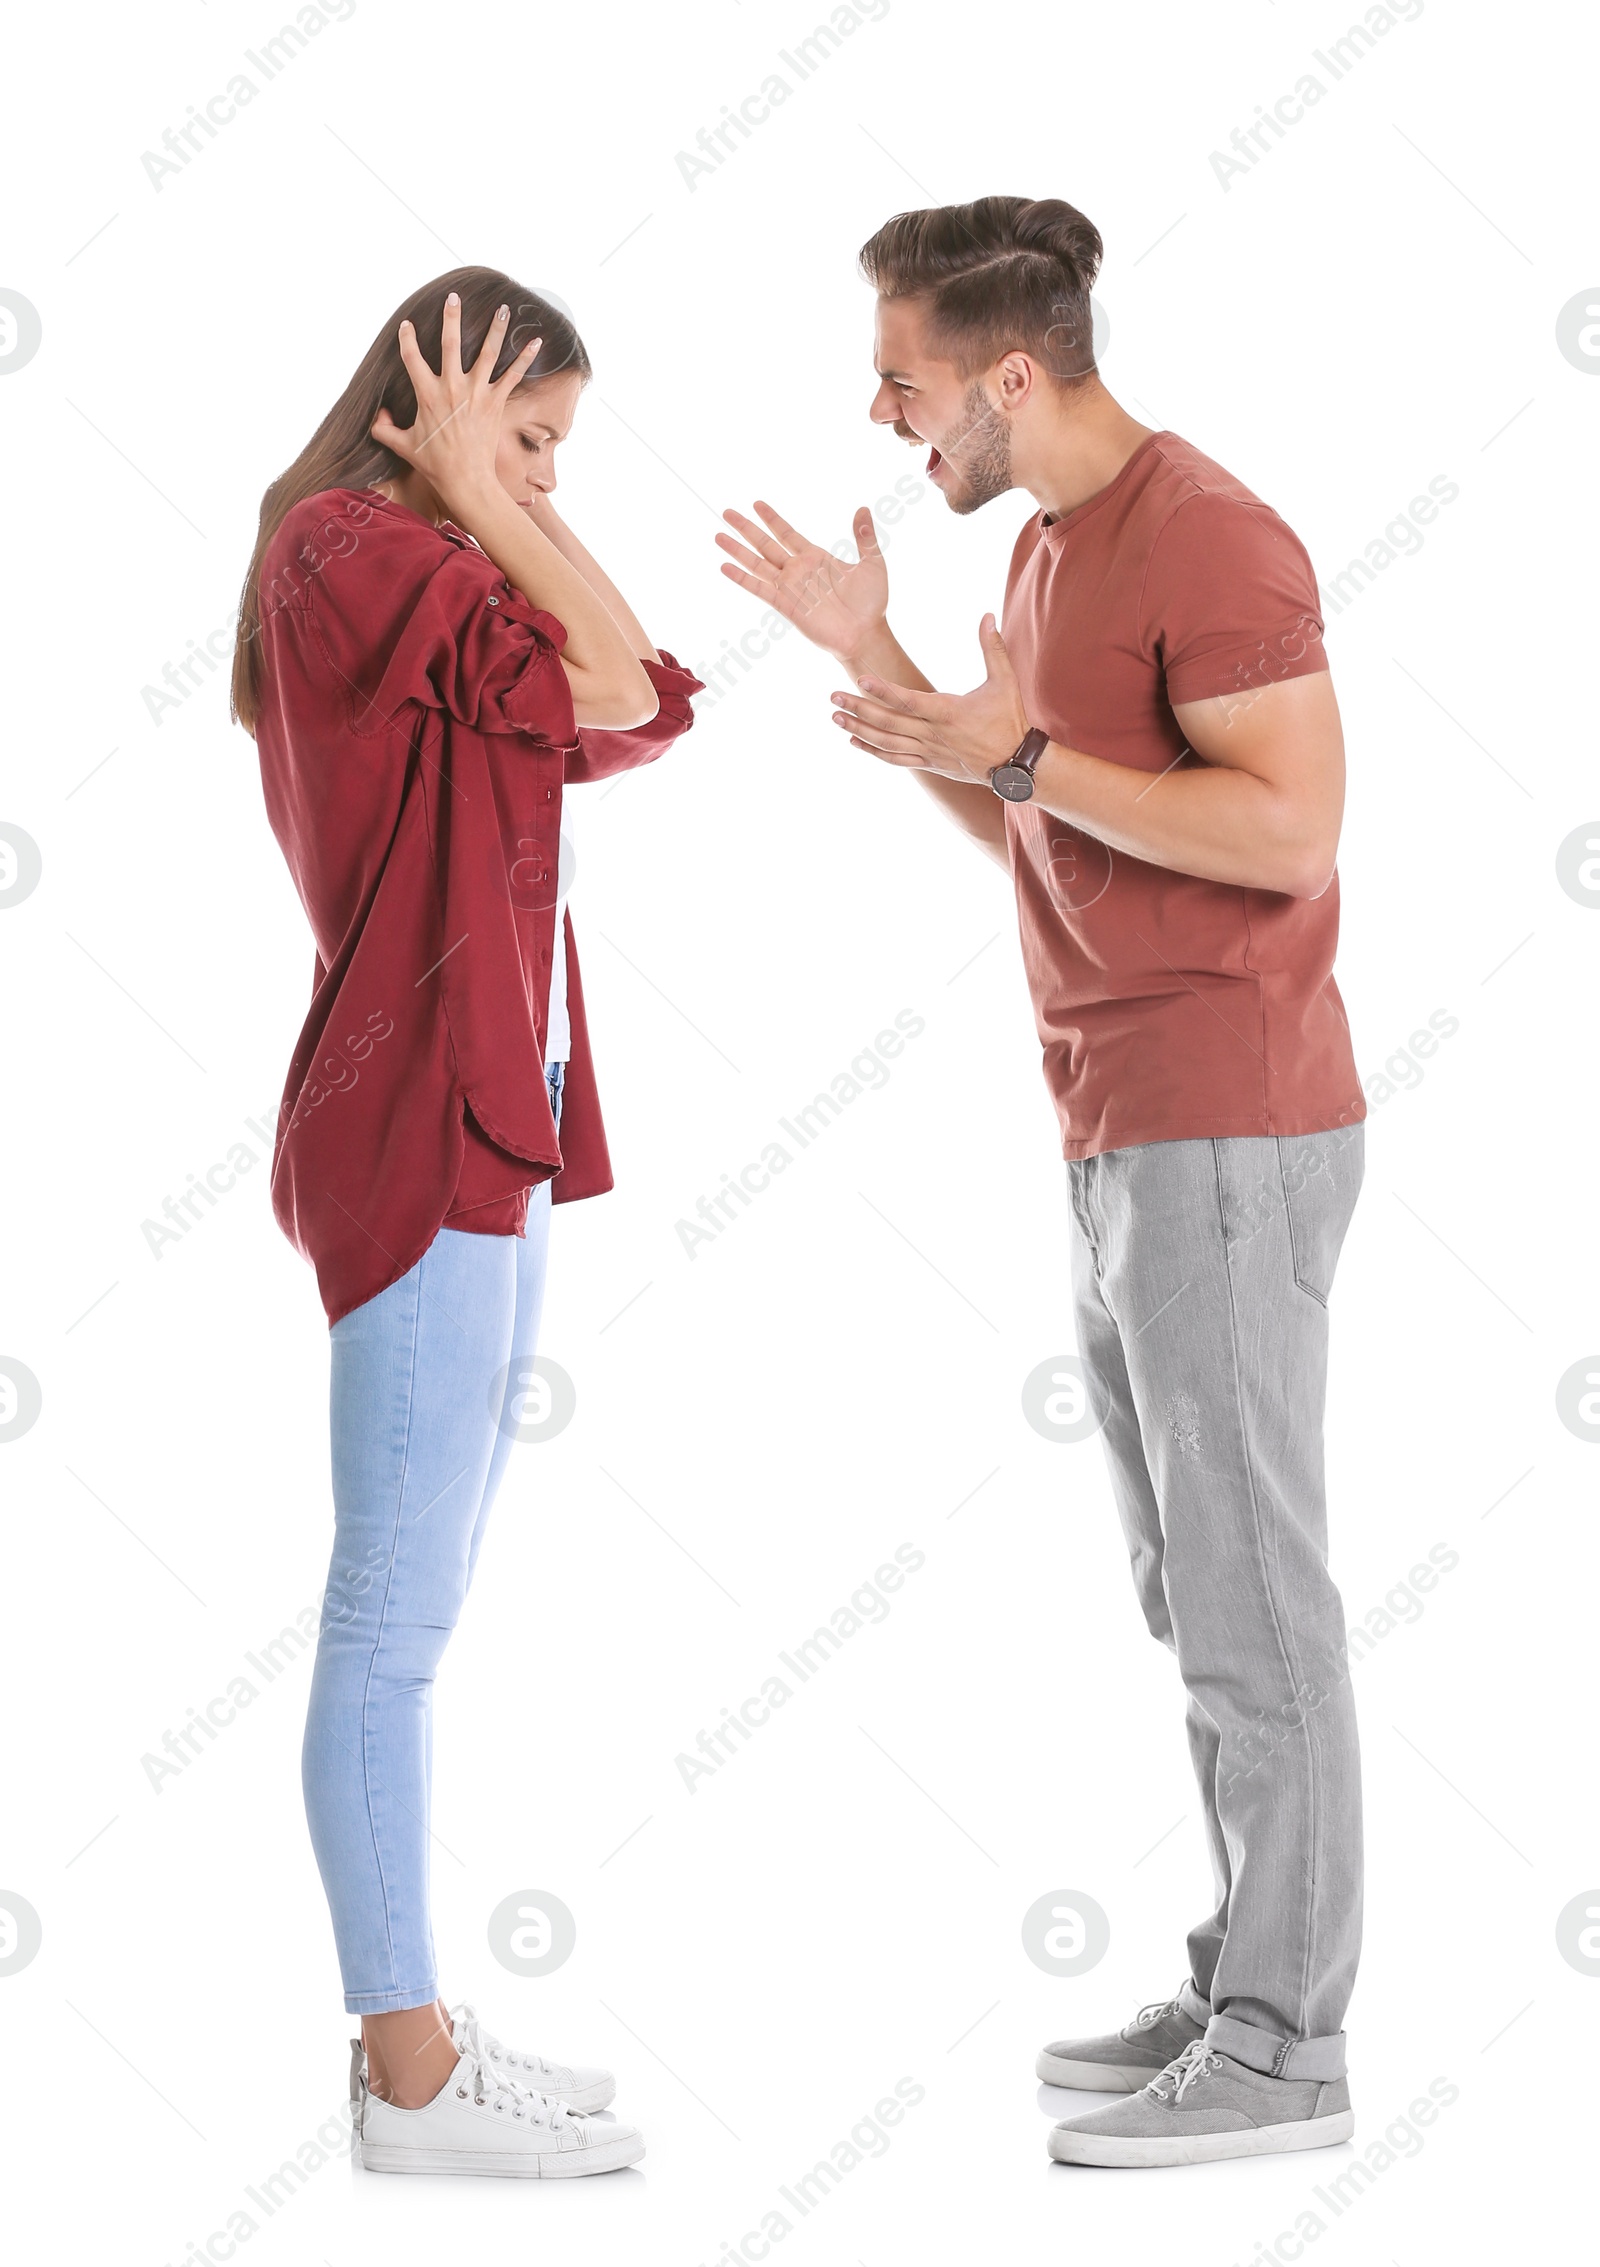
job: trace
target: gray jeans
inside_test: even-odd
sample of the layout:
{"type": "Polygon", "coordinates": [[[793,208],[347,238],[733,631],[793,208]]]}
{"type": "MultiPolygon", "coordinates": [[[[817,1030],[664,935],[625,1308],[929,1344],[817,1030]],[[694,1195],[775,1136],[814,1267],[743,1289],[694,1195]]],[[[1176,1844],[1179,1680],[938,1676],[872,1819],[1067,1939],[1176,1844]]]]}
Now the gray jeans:
{"type": "Polygon", "coordinates": [[[1343,2019],[1358,1962],[1361,1912],[1361,1826],[1358,1746],[1340,1598],[1328,1572],[1322,1437],[1328,1334],[1327,1298],[1363,1174],[1361,1125],[1311,1136],[1162,1141],[1068,1162],[1078,1337],[1146,1622],[1175,1653],[1188,1695],[1187,1725],[1217,1887],[1216,1910],[1189,1934],[1191,1980],[1183,1999],[1213,2047],[1256,2070],[1295,2079],[1335,2079],[1344,2073],[1343,2019]]]}

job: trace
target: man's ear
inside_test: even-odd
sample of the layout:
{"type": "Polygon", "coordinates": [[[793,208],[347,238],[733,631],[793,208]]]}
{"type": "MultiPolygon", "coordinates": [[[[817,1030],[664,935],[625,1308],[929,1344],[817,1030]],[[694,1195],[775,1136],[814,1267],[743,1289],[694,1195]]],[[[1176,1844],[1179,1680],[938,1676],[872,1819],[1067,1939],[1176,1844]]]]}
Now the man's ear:
{"type": "Polygon", "coordinates": [[[1038,374],[1030,357],[1019,351],[1006,354],[996,366],[996,378],[1002,404],[1008,411],[1016,411],[1030,398],[1038,383],[1038,374]]]}

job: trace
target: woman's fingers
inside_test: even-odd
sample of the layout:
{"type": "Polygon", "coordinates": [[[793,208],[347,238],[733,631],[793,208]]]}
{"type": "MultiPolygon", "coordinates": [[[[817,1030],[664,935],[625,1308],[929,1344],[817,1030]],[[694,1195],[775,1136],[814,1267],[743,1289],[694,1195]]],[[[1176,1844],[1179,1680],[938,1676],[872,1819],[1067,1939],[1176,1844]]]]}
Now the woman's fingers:
{"type": "Polygon", "coordinates": [[[492,316],[472,369],[473,381],[481,380],[486,385],[492,381],[494,365],[503,346],[510,313],[509,307],[503,303],[492,316]]]}
{"type": "Polygon", "coordinates": [[[451,376],[465,374],[462,360],[460,328],[461,306],[459,295],[453,292],[446,296],[442,318],[441,365],[440,375],[448,381],[451,376]]]}
{"type": "Polygon", "coordinates": [[[775,569],[780,569],[789,563],[790,554],[764,530],[744,515],[729,508],[722,516],[737,529],[754,552],[775,569]]]}
{"type": "Polygon", "coordinates": [[[381,445],[387,448],[409,462],[408,445],[410,437],[406,430],[398,427],[387,408],[381,408],[369,429],[371,437],[381,445]]]}
{"type": "Polygon", "coordinates": [[[436,377],[419,346],[414,325],[405,320],[399,327],[398,342],[401,359],[411,379],[419,402],[423,397],[424,388],[436,382],[436,377]]]}
{"type": "Polygon", "coordinates": [[[511,309],[502,303],[491,320],[473,370],[474,381],[481,380],[502,394],[508,394],[523,377],[542,346],[542,337],[536,337],[522,347],[499,379],[493,379],[494,366],[504,349],[509,330],[511,309]]]}
{"type": "Polygon", "coordinates": [[[521,349],[500,380],[494,382],[497,390],[510,394],[523,379],[542,346],[542,337],[536,337],[521,349]]]}

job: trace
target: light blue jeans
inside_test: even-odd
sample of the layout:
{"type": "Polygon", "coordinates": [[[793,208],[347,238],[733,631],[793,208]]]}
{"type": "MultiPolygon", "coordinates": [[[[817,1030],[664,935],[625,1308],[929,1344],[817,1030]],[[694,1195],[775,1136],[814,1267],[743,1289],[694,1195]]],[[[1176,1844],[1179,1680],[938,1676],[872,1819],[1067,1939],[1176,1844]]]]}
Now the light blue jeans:
{"type": "MultiPolygon", "coordinates": [[[[551,1193],[548,1180],[530,1194],[525,1238],[444,1229],[407,1275],[336,1323],[331,1333],[331,1426],[335,1535],[303,1745],[303,1789],[314,1852],[331,1910],[347,2013],[379,2013],[428,2005],[438,1994],[429,1905],[433,1680],[471,1582],[488,1515],[509,1454],[536,1344],[546,1271],[551,1193]]],[[[552,1065],[552,1097],[559,1115],[560,1068],[552,1065]]]]}

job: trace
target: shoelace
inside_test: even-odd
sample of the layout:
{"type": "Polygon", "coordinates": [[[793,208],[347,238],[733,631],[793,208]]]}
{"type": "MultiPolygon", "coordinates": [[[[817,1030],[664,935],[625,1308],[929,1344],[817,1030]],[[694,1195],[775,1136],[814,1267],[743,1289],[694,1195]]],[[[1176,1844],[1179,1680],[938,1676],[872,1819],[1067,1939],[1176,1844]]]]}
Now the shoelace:
{"type": "Polygon", "coordinates": [[[460,2099],[473,2098],[479,2106],[491,2106],[496,2113],[509,2113],[513,2118],[547,2126],[558,2135],[565,2126],[578,2123],[566,2105],[538,2094],[506,2075],[480,2046],[466,2048],[458,2032],[457,2043],[462,2051],[455,2075],[454,2092],[460,2099]]]}
{"type": "Polygon", "coordinates": [[[1202,2076],[1221,2067],[1220,2058],[1207,2049],[1203,2039],[1190,2043],[1159,2076],[1148,2083],[1145,2091],[1158,2100],[1181,2100],[1191,2083],[1202,2076]],[[1161,2081],[1174,2078],[1177,2082],[1170,2093],[1161,2081]]]}
{"type": "Polygon", "coordinates": [[[502,2067],[517,2081],[535,2092],[541,2092],[536,2080],[552,2076],[556,2066],[536,2055],[522,2055],[490,2046],[475,2010],[470,2003],[462,2003],[451,2011],[455,2043],[462,2052],[479,2054],[498,2068],[502,2067]],[[524,2078],[518,2078],[523,2069],[528,2075],[524,2078]]]}
{"type": "Polygon", "coordinates": [[[1132,2044],[1134,2034],[1179,2011],[1181,2006],[1181,1995],[1174,1995],[1170,2000],[1150,2004],[1142,2008],[1134,2019],[1118,2035],[1132,2044]]]}

